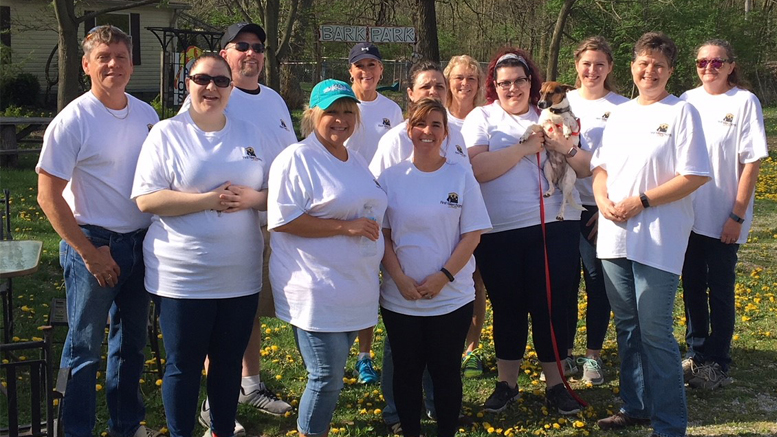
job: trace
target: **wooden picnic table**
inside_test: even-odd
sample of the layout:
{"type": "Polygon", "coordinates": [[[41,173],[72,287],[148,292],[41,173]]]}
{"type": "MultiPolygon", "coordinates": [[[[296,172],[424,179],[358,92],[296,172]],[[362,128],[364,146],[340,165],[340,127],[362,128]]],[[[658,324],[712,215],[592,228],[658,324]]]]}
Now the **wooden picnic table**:
{"type": "Polygon", "coordinates": [[[5,167],[15,167],[18,161],[18,154],[27,153],[39,153],[41,148],[25,149],[19,149],[19,143],[29,141],[24,139],[34,132],[46,127],[53,119],[52,117],[0,117],[0,166],[5,167]],[[26,125],[27,126],[17,133],[17,127],[26,125]]]}

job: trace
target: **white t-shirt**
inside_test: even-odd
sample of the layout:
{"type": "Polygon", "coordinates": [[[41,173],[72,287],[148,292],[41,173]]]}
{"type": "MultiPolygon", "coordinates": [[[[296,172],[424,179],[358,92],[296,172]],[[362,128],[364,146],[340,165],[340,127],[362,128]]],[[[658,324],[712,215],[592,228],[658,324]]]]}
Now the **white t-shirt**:
{"type": "MultiPolygon", "coordinates": [[[[481,189],[493,227],[492,233],[528,227],[540,224],[540,189],[543,193],[548,189],[548,185],[541,169],[546,159],[546,154],[540,153],[540,167],[538,167],[536,155],[526,156],[504,174],[493,180],[481,183],[481,189]],[[542,187],[537,186],[541,178],[542,187]]],[[[527,113],[516,116],[506,113],[498,100],[489,105],[475,108],[468,114],[462,129],[462,134],[468,148],[480,145],[488,145],[488,151],[497,151],[518,143],[527,129],[538,122],[539,117],[535,107],[531,106],[527,113]]],[[[544,198],[546,222],[554,222],[562,201],[562,193],[558,189],[550,198],[544,198]]],[[[580,220],[580,211],[566,207],[565,220],[580,220]]]]}
{"type": "Polygon", "coordinates": [[[95,225],[119,233],[126,233],[149,227],[151,215],[142,213],[130,198],[135,167],[142,145],[152,126],[160,120],[151,106],[127,94],[128,107],[121,111],[110,111],[90,91],[83,94],[66,106],[53,120],[46,130],[36,172],[44,171],[69,182],[62,193],[79,225],[95,225]]]}
{"type": "MultiPolygon", "coordinates": [[[[700,114],[712,171],[712,180],[693,193],[693,201],[695,216],[693,231],[704,236],[719,239],[735,203],[739,180],[745,164],[755,162],[768,156],[768,151],[761,105],[757,97],[747,90],[735,87],[721,95],[709,95],[702,86],[682,94],[680,98],[692,104],[700,114]]],[[[753,197],[751,197],[744,219],[740,236],[737,243],[744,244],[747,240],[753,217],[753,197]]]]}
{"type": "Polygon", "coordinates": [[[464,119],[457,118],[455,117],[448,111],[448,121],[449,129],[455,129],[460,133],[463,126],[464,120],[464,119]]]}
{"type": "MultiPolygon", "coordinates": [[[[288,146],[297,142],[297,138],[293,128],[291,116],[285,102],[277,92],[270,88],[260,84],[261,91],[257,94],[251,94],[234,87],[225,111],[228,116],[243,120],[258,127],[267,140],[262,143],[264,157],[267,161],[269,166],[280,152],[288,146]]],[[[180,108],[179,114],[188,110],[191,104],[189,95],[180,108]]],[[[260,210],[259,214],[261,226],[266,226],[267,221],[266,212],[260,210]]]]}
{"type": "MultiPolygon", "coordinates": [[[[489,229],[491,226],[478,184],[472,172],[463,166],[447,162],[434,172],[419,171],[409,159],[389,168],[380,175],[379,182],[388,195],[388,206],[383,227],[391,229],[394,248],[404,273],[418,282],[441,269],[449,259],[464,233],[489,229]]],[[[432,316],[448,314],[475,299],[473,276],[475,260],[473,255],[467,263],[455,276],[455,280],[446,284],[438,295],[432,299],[408,300],[403,297],[390,274],[384,268],[380,304],[386,309],[403,314],[417,316],[432,316]]]]}
{"type": "MultiPolygon", "coordinates": [[[[383,254],[384,244],[382,234],[377,242],[376,255],[364,257],[361,252],[362,237],[336,236],[321,238],[303,237],[284,232],[275,232],[271,239],[270,277],[275,303],[276,317],[304,330],[322,332],[348,332],[374,326],[377,321],[379,290],[379,265],[383,254]]],[[[361,216],[365,205],[371,205],[377,221],[382,222],[386,207],[386,196],[358,153],[349,152],[347,161],[341,161],[333,156],[317,138],[314,133],[299,143],[291,146],[277,157],[270,169],[268,201],[268,226],[270,230],[289,223],[304,214],[323,219],[353,220],[361,216]]]]}
{"type": "MultiPolygon", "coordinates": [[[[260,292],[261,286],[263,241],[256,210],[247,209],[232,213],[221,213],[211,210],[176,216],[154,216],[144,242],[144,258],[146,266],[145,285],[150,293],[171,298],[204,299],[241,297],[260,292]]],[[[166,189],[182,192],[201,193],[211,191],[228,181],[260,190],[266,187],[267,161],[263,154],[263,135],[252,125],[240,120],[228,117],[224,128],[215,132],[204,132],[195,125],[187,111],[158,124],[150,133],[140,154],[132,192],[132,198],[166,189]]]]}
{"type": "MultiPolygon", "coordinates": [[[[607,171],[607,190],[609,199],[616,203],[628,197],[638,195],[663,184],[678,175],[710,176],[710,167],[699,116],[694,107],[670,94],[661,101],[648,105],[640,105],[636,99],[626,102],[613,110],[603,134],[601,147],[595,151],[590,168],[600,167],[607,171]]],[[[693,220],[693,208],[691,196],[676,201],[647,208],[624,223],[615,223],[601,216],[598,222],[597,256],[602,259],[625,258],[671,273],[680,275],[693,220]]]]}
{"type": "MultiPolygon", "coordinates": [[[[378,149],[369,166],[370,171],[377,177],[386,169],[409,158],[413,152],[414,146],[407,132],[407,121],[404,121],[384,135],[379,142],[378,149]]],[[[471,171],[471,167],[463,139],[460,132],[453,128],[449,122],[448,127],[449,131],[448,135],[441,145],[440,152],[441,156],[446,157],[448,162],[453,163],[459,163],[463,165],[471,171]]]]}
{"type": "Polygon", "coordinates": [[[345,144],[348,149],[359,153],[368,164],[371,161],[377,149],[380,138],[395,126],[399,124],[403,121],[403,117],[401,109],[395,102],[379,93],[374,101],[361,101],[358,105],[360,110],[361,124],[355,131],[345,144]]]}
{"type": "MultiPolygon", "coordinates": [[[[602,135],[612,109],[617,105],[627,102],[629,99],[613,92],[610,92],[602,98],[594,100],[590,100],[580,97],[578,89],[570,91],[566,94],[572,111],[580,121],[580,148],[593,153],[601,144],[602,135]]],[[[592,177],[577,178],[575,186],[579,193],[582,205],[596,205],[592,187],[592,177]]]]}

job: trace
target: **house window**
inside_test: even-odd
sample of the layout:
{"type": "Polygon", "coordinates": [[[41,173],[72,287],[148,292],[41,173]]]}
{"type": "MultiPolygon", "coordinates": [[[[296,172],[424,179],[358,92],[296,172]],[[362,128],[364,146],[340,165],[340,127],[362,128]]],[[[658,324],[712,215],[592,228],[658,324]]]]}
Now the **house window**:
{"type": "Polygon", "coordinates": [[[112,25],[119,28],[130,35],[132,39],[133,52],[132,55],[133,65],[141,65],[140,18],[140,14],[136,13],[110,13],[100,15],[85,22],[85,33],[96,26],[103,25],[112,25]]]}
{"type": "Polygon", "coordinates": [[[9,6],[2,6],[0,9],[0,64],[11,64],[11,21],[10,19],[11,15],[9,6]]]}

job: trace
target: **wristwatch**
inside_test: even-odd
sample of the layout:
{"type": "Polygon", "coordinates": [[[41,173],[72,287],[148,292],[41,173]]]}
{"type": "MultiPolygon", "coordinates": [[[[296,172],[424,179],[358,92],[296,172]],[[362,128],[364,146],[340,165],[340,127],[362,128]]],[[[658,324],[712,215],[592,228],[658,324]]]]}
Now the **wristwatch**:
{"type": "Polygon", "coordinates": [[[639,197],[643,207],[646,208],[650,207],[649,199],[646,195],[645,193],[640,193],[639,197]]]}
{"type": "Polygon", "coordinates": [[[577,154],[578,150],[578,147],[573,146],[567,153],[566,155],[568,158],[572,158],[573,157],[577,154]]]}

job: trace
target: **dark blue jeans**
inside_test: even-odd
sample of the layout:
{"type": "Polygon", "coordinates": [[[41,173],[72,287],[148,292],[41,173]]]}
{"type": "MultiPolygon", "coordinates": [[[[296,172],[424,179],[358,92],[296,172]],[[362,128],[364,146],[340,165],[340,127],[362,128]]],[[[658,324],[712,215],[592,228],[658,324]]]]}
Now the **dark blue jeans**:
{"type": "Polygon", "coordinates": [[[243,297],[222,299],[180,299],[152,296],[160,312],[160,326],[162,330],[167,359],[166,371],[163,380],[162,393],[164,406],[171,437],[191,437],[194,430],[203,365],[206,355],[210,358],[207,376],[207,389],[211,415],[211,428],[215,434],[221,437],[233,436],[241,380],[242,358],[249,339],[258,303],[259,293],[243,297]]]}
{"type": "Polygon", "coordinates": [[[95,387],[106,324],[109,314],[108,354],[105,385],[109,416],[109,432],[116,437],[132,436],[144,418],[145,411],[139,383],[143,369],[149,301],[144,285],[144,267],[142,249],[145,230],[122,234],[99,227],[87,225],[80,227],[88,239],[97,247],[109,246],[113,258],[121,270],[115,287],[102,287],[87,269],[81,256],[63,240],[60,244],[60,263],[64,270],[69,330],[62,350],[61,367],[71,369],[63,403],[62,418],[66,437],[91,437],[95,425],[96,395],[95,387]]]}
{"type": "MultiPolygon", "coordinates": [[[[598,207],[590,205],[583,205],[586,210],[581,213],[580,228],[580,241],[579,248],[586,294],[587,295],[586,322],[587,349],[596,350],[601,350],[609,324],[611,310],[605,287],[601,260],[596,257],[596,238],[592,241],[588,237],[597,223],[590,226],[586,225],[591,218],[598,213],[598,207]]],[[[570,293],[569,305],[568,348],[573,349],[577,330],[578,316],[578,293],[570,293]]],[[[579,283],[580,275],[578,269],[578,278],[576,283],[579,283]]]]}
{"type": "Polygon", "coordinates": [[[692,232],[690,236],[682,273],[683,297],[687,321],[686,338],[688,349],[687,356],[692,357],[699,362],[713,361],[719,364],[726,373],[731,362],[730,349],[735,323],[735,287],[738,244],[724,244],[718,239],[700,235],[692,232]]]}

